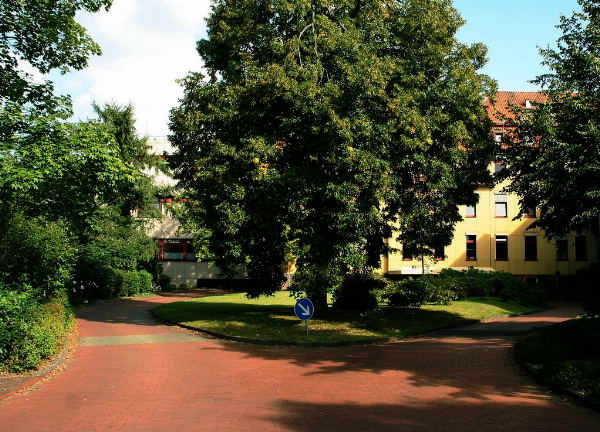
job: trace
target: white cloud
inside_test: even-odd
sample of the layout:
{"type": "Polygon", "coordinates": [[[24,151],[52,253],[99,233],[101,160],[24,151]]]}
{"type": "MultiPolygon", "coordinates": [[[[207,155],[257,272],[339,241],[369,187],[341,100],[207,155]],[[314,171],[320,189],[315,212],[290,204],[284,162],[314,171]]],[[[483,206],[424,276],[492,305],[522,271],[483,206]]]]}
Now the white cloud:
{"type": "Polygon", "coordinates": [[[202,66],[201,60],[195,49],[196,41],[205,34],[206,28],[204,20],[210,10],[210,2],[206,0],[116,0],[108,13],[83,14],[77,18],[103,50],[103,56],[90,58],[89,67],[82,71],[75,71],[65,76],[51,75],[59,92],[72,94],[76,119],[94,116],[89,104],[94,101],[100,104],[113,100],[122,104],[132,102],[136,111],[138,131],[143,134],[165,136],[168,132],[168,111],[177,104],[177,99],[183,94],[175,79],[185,77],[189,71],[200,71],[202,66]]]}

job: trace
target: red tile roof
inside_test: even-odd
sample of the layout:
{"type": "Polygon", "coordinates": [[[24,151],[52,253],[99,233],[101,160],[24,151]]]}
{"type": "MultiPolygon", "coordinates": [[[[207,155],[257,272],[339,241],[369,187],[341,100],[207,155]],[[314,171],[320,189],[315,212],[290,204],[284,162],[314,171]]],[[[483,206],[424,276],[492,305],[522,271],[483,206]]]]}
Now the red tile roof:
{"type": "Polygon", "coordinates": [[[484,105],[489,117],[495,125],[503,125],[505,122],[503,117],[513,117],[514,115],[511,110],[511,105],[516,105],[522,108],[526,108],[526,101],[543,103],[547,101],[547,96],[538,92],[517,92],[499,91],[496,96],[495,104],[491,104],[489,99],[484,100],[484,105]]]}

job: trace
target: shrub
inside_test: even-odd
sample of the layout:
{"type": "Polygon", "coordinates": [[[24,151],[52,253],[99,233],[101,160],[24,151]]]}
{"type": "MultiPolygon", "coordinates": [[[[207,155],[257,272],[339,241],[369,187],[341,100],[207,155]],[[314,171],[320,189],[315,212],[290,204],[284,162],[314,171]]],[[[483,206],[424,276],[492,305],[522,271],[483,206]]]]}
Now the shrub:
{"type": "Polygon", "coordinates": [[[72,312],[68,304],[64,293],[59,294],[49,301],[37,303],[27,291],[19,293],[11,290],[6,286],[0,286],[0,370],[11,372],[20,372],[38,367],[43,360],[52,356],[59,350],[64,340],[65,335],[72,322],[72,312]]]}
{"type": "Polygon", "coordinates": [[[71,276],[74,267],[77,250],[74,241],[70,236],[65,225],[60,222],[49,222],[42,218],[25,218],[22,214],[8,215],[9,221],[4,223],[6,230],[0,237],[0,280],[7,284],[16,284],[13,286],[22,286],[27,283],[30,295],[40,300],[51,298],[57,293],[63,291],[71,276]]]}
{"type": "Polygon", "coordinates": [[[419,278],[415,280],[411,279],[400,281],[389,281],[386,287],[386,291],[383,297],[387,301],[388,305],[394,308],[419,308],[426,303],[430,296],[427,283],[419,282],[419,278]]]}
{"type": "Polygon", "coordinates": [[[600,318],[600,263],[592,263],[588,268],[580,270],[576,274],[575,280],[581,294],[582,304],[584,310],[588,318],[600,318]]]}
{"type": "Polygon", "coordinates": [[[160,286],[162,291],[168,291],[171,281],[171,277],[163,273],[164,274],[161,274],[158,282],[160,286]]]}
{"type": "Polygon", "coordinates": [[[152,276],[147,272],[142,270],[140,271],[122,271],[123,281],[120,294],[122,296],[133,296],[146,293],[152,293],[152,276]]]}
{"type": "Polygon", "coordinates": [[[516,281],[500,292],[499,295],[504,302],[511,300],[526,306],[539,306],[547,302],[549,298],[549,292],[543,287],[515,280],[516,281]]]}
{"type": "Polygon", "coordinates": [[[123,276],[121,272],[110,267],[102,263],[87,257],[81,257],[77,263],[75,273],[70,291],[70,298],[74,304],[81,303],[84,299],[88,300],[97,299],[111,299],[120,296],[123,280],[123,276]]]}
{"type": "Polygon", "coordinates": [[[435,304],[442,305],[448,305],[459,298],[459,296],[455,290],[455,279],[447,279],[437,278],[427,275],[422,277],[422,279],[427,278],[431,278],[431,281],[428,281],[428,288],[429,296],[428,301],[435,304]]]}
{"type": "Polygon", "coordinates": [[[378,297],[376,292],[383,290],[385,283],[382,279],[372,274],[348,273],[344,278],[340,286],[335,289],[333,293],[333,308],[342,309],[372,310],[378,308],[378,297]]]}
{"type": "Polygon", "coordinates": [[[152,293],[153,291],[153,278],[151,274],[143,270],[141,270],[137,272],[139,276],[140,289],[139,293],[141,294],[145,294],[152,293]]]}
{"type": "Polygon", "coordinates": [[[515,348],[520,358],[525,361],[542,366],[539,371],[542,376],[558,385],[572,389],[585,392],[591,397],[600,398],[600,366],[593,361],[600,356],[600,321],[587,319],[575,319],[542,328],[536,328],[518,340],[515,348]]]}
{"type": "Polygon", "coordinates": [[[187,283],[183,282],[179,284],[178,289],[181,290],[187,290],[188,288],[188,287],[187,283]]]}

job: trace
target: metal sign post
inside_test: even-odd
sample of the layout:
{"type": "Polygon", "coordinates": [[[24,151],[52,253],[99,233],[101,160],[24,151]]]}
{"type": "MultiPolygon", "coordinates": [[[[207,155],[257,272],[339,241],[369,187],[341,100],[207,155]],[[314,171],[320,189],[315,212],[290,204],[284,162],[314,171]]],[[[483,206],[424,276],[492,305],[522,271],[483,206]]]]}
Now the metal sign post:
{"type": "Polygon", "coordinates": [[[299,319],[304,321],[306,329],[307,335],[309,334],[308,325],[308,321],[312,316],[314,312],[314,307],[311,301],[307,298],[304,298],[297,300],[294,309],[296,315],[299,319]]]}

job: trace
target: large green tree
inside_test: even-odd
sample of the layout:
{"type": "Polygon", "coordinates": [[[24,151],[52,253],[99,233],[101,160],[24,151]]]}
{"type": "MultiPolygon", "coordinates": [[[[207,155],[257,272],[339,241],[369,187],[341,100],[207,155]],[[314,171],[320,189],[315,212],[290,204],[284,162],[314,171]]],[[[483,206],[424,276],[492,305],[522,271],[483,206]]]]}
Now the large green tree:
{"type": "Polygon", "coordinates": [[[547,102],[535,105],[531,110],[516,110],[516,119],[510,124],[515,128],[514,133],[507,137],[504,157],[506,169],[501,172],[502,178],[511,180],[509,190],[518,194],[520,202],[520,215],[537,208],[541,214],[530,227],[542,227],[547,238],[564,235],[573,230],[580,231],[590,229],[597,233],[600,208],[600,71],[600,0],[579,0],[582,10],[569,17],[561,16],[558,28],[564,33],[558,40],[558,49],[545,48],[540,50],[544,65],[549,67],[550,73],[539,76],[533,82],[542,86],[542,93],[547,96],[547,102]]]}
{"type": "Polygon", "coordinates": [[[435,246],[450,243],[455,223],[460,220],[457,205],[477,202],[476,184],[489,181],[488,166],[493,149],[487,117],[482,107],[483,97],[495,89],[494,81],[476,71],[486,63],[486,49],[482,44],[466,45],[458,43],[454,35],[463,22],[449,0],[217,0],[208,21],[208,39],[198,41],[197,47],[209,76],[194,72],[182,80],[184,96],[171,114],[171,141],[176,150],[170,161],[180,187],[185,191],[188,214],[193,226],[203,228],[202,235],[224,276],[231,276],[242,263],[253,283],[249,296],[271,293],[279,287],[285,252],[296,255],[297,281],[312,296],[318,295],[322,305],[323,293],[349,271],[367,271],[380,266],[381,256],[391,251],[384,239],[398,237],[422,254],[432,253],[435,246]]]}
{"type": "Polygon", "coordinates": [[[0,173],[0,205],[6,205],[24,190],[33,190],[47,182],[55,180],[48,174],[56,174],[54,168],[64,160],[58,156],[65,135],[63,124],[72,114],[70,97],[54,96],[52,82],[36,83],[31,76],[23,71],[20,62],[27,62],[43,74],[55,69],[66,72],[72,68],[78,70],[84,68],[90,55],[101,53],[99,46],[88,36],[84,28],[74,20],[78,11],[96,12],[102,8],[108,9],[113,0],[8,0],[0,2],[0,173]],[[31,160],[35,154],[39,160],[31,166],[21,163],[26,159],[31,160]]]}

